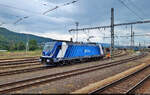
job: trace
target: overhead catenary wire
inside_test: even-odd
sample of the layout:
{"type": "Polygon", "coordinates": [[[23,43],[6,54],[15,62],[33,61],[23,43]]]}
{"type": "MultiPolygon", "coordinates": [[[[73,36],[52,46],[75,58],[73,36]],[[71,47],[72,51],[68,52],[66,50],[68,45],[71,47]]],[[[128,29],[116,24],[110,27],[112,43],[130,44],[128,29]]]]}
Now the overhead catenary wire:
{"type": "MultiPolygon", "coordinates": [[[[142,21],[143,20],[139,21],[125,23],[114,24],[114,26],[121,26],[135,24],[139,24],[150,23],[150,20],[144,20],[142,21]]],[[[89,27],[78,29],[70,29],[69,32],[78,30],[79,31],[86,30],[90,30],[104,28],[110,28],[112,26],[109,25],[107,26],[101,26],[93,27],[89,27]]]]}
{"type": "MultiPolygon", "coordinates": [[[[102,35],[103,33],[103,40],[105,40],[105,32],[101,31],[103,30],[100,28],[98,28],[98,29],[99,32],[103,32],[102,35]]],[[[105,31],[105,27],[104,30],[105,31]]]]}
{"type": "Polygon", "coordinates": [[[20,18],[15,22],[13,23],[16,24],[21,21],[25,19],[29,18],[29,16],[24,16],[26,17],[20,18]]]}
{"type": "MultiPolygon", "coordinates": [[[[36,12],[24,9],[12,6],[4,4],[1,4],[0,2],[0,6],[3,7],[9,8],[13,9],[18,10],[29,13],[33,13],[37,15],[37,14],[41,14],[38,12],[36,12]]],[[[30,17],[31,16],[26,16],[22,17],[16,20],[13,24],[16,24],[21,21],[30,17]]],[[[7,23],[2,22],[0,25],[1,26],[7,23]]],[[[16,17],[18,17],[17,15],[16,17]]]]}
{"type": "Polygon", "coordinates": [[[142,9],[137,6],[132,0],[126,0],[134,7],[135,7],[136,10],[144,16],[146,16],[142,9]]]}
{"type": "MultiPolygon", "coordinates": [[[[57,8],[61,8],[60,7],[69,5],[78,1],[79,0],[74,0],[74,1],[67,3],[64,4],[60,6],[55,6],[55,7],[44,12],[41,14],[45,15],[51,11],[53,11],[57,9],[57,8]]],[[[21,21],[22,20],[26,19],[30,17],[28,16],[27,15],[25,19],[25,17],[21,19],[19,19],[17,23],[21,21]]],[[[14,24],[16,24],[15,22],[14,24]]]]}
{"type": "MultiPolygon", "coordinates": [[[[134,34],[135,38],[137,36],[150,36],[150,34],[134,34]]],[[[124,38],[128,37],[131,37],[131,35],[121,35],[116,37],[126,37],[124,38]]],[[[107,38],[112,38],[110,37],[104,37],[107,38]]]]}
{"type": "Polygon", "coordinates": [[[75,0],[70,2],[69,2],[59,6],[55,6],[54,8],[50,9],[46,10],[48,11],[43,12],[43,15],[45,15],[50,12],[64,6],[68,6],[69,5],[77,2],[78,1],[80,0],[75,0]]]}
{"type": "Polygon", "coordinates": [[[139,16],[136,12],[129,7],[128,6],[125,2],[124,4],[124,1],[120,0],[117,0],[123,5],[130,11],[137,17],[141,20],[143,20],[143,18],[139,16]]]}
{"type": "Polygon", "coordinates": [[[58,8],[60,7],[58,6],[55,7],[44,12],[43,15],[45,15],[45,14],[58,8]]]}
{"type": "MultiPolygon", "coordinates": [[[[31,11],[24,9],[18,8],[16,7],[3,4],[0,3],[0,6],[7,7],[7,8],[11,8],[19,10],[26,12],[28,12],[40,15],[45,15],[45,17],[48,12],[56,10],[58,8],[72,4],[77,2],[78,1],[80,0],[74,0],[74,1],[66,3],[62,4],[64,5],[58,6],[57,6],[42,13],[43,14],[36,12],[31,11]]],[[[32,16],[25,16],[23,17],[18,19],[12,24],[16,24],[23,20],[31,17],[32,16]]],[[[0,23],[0,26],[4,25],[6,23],[2,23],[1,25],[0,23]]]]}

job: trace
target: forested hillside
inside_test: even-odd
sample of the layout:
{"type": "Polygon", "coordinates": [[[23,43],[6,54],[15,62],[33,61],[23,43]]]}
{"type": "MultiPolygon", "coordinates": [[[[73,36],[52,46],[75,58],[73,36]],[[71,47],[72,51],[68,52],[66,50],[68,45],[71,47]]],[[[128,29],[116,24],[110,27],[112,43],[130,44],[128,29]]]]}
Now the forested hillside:
{"type": "Polygon", "coordinates": [[[52,39],[48,38],[41,37],[29,34],[19,33],[14,32],[9,30],[5,28],[0,27],[0,49],[5,49],[9,50],[12,45],[16,44],[21,42],[21,44],[24,43],[25,44],[28,38],[30,40],[35,40],[38,44],[47,42],[52,41],[54,41],[52,39]]]}

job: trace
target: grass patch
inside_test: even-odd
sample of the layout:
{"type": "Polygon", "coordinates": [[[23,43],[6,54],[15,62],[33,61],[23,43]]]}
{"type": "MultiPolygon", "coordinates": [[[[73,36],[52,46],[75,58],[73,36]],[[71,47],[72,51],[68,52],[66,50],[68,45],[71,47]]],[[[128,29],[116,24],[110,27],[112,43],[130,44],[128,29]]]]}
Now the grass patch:
{"type": "Polygon", "coordinates": [[[0,52],[0,59],[7,58],[19,58],[28,57],[32,57],[41,56],[42,50],[36,50],[34,51],[27,51],[29,52],[23,51],[12,51],[0,52]]]}

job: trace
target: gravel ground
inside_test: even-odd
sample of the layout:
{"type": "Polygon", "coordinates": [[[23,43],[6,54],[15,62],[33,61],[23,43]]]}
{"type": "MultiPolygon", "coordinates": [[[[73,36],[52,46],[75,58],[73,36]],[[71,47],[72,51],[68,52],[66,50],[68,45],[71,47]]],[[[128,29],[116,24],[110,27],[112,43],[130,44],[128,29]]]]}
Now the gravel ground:
{"type": "Polygon", "coordinates": [[[146,87],[145,90],[146,88],[145,92],[142,93],[144,94],[150,94],[150,80],[147,82],[146,83],[144,86],[146,87]]]}
{"type": "MultiPolygon", "coordinates": [[[[71,65],[59,67],[51,67],[53,68],[38,71],[25,73],[17,74],[6,76],[1,76],[0,80],[0,84],[2,84],[10,82],[14,82],[20,80],[31,78],[39,76],[47,75],[57,73],[71,70],[79,68],[84,67],[92,66],[98,64],[102,64],[107,62],[111,62],[111,60],[107,60],[103,61],[90,62],[82,64],[71,65]]],[[[126,58],[129,56],[124,56],[126,57],[118,57],[114,59],[114,61],[117,60],[124,59],[122,58],[126,58]]],[[[132,56],[131,54],[130,56],[132,56]]]]}
{"type": "MultiPolygon", "coordinates": [[[[148,59],[149,59],[150,56],[148,56],[142,59],[127,63],[118,65],[116,66],[111,67],[99,70],[84,74],[79,75],[64,79],[55,81],[53,82],[52,82],[42,85],[37,86],[39,87],[35,86],[37,87],[32,87],[18,91],[14,92],[15,93],[68,93],[76,90],[86,86],[91,83],[96,82],[102,80],[106,78],[114,75],[124,71],[128,69],[136,66],[143,63],[141,62],[148,59]]],[[[80,67],[82,66],[80,65],[79,65],[80,67]]],[[[74,67],[76,66],[71,66],[74,67]]]]}
{"type": "Polygon", "coordinates": [[[134,92],[137,94],[150,94],[150,80],[149,78],[146,82],[145,81],[143,85],[142,83],[142,86],[134,92]]]}

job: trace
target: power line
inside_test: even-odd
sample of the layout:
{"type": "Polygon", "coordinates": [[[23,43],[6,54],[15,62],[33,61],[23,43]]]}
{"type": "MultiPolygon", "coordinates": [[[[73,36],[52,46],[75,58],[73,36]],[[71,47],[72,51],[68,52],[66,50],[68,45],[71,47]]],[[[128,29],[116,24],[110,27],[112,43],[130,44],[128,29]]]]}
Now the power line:
{"type": "Polygon", "coordinates": [[[137,10],[143,14],[145,15],[145,14],[142,9],[141,9],[131,0],[127,0],[132,6],[136,8],[136,10],[137,10]]]}
{"type": "Polygon", "coordinates": [[[16,24],[21,21],[25,19],[29,18],[29,16],[24,16],[26,17],[20,18],[15,22],[13,23],[16,24]]]}
{"type": "MultiPolygon", "coordinates": [[[[30,13],[28,12],[32,13],[37,14],[39,15],[40,13],[28,10],[16,7],[4,4],[1,4],[0,2],[0,6],[9,8],[22,11],[30,13]]],[[[18,19],[12,24],[16,24],[21,21],[30,17],[31,16],[25,16],[23,17],[18,19]]],[[[3,23],[0,24],[0,26],[5,25],[3,24],[7,24],[3,22],[3,23]]]]}
{"type": "MultiPolygon", "coordinates": [[[[70,29],[69,32],[73,31],[77,31],[78,30],[78,31],[89,30],[97,29],[106,28],[110,28],[111,26],[109,24],[108,26],[104,26],[94,27],[83,28],[79,29],[70,29]]],[[[114,24],[114,26],[121,26],[125,25],[138,24],[150,23],[150,20],[146,20],[142,21],[139,21],[126,23],[114,24]]]]}
{"type": "Polygon", "coordinates": [[[130,8],[129,9],[128,5],[127,5],[121,0],[117,0],[129,10],[136,16],[140,19],[143,20],[143,18],[141,17],[134,11],[130,8]]]}
{"type": "MultiPolygon", "coordinates": [[[[48,12],[53,11],[60,7],[69,5],[73,3],[75,3],[80,0],[74,0],[74,1],[67,3],[64,4],[60,6],[57,6],[42,13],[42,15],[46,15],[48,12]]],[[[16,24],[21,21],[30,17],[32,16],[26,16],[24,17],[19,19],[13,24],[16,24]]]]}
{"type": "Polygon", "coordinates": [[[43,12],[43,15],[45,15],[50,12],[64,6],[68,6],[69,5],[77,2],[78,1],[80,0],[75,0],[71,2],[69,2],[59,6],[55,6],[54,8],[50,9],[46,10],[48,11],[43,12]]]}
{"type": "MultiPolygon", "coordinates": [[[[142,36],[150,36],[150,34],[134,34],[135,37],[142,36]]],[[[120,38],[125,37],[131,37],[131,35],[123,35],[125,36],[121,35],[116,37],[122,37],[120,38]]],[[[106,38],[112,38],[110,37],[103,37],[106,38]]]]}
{"type": "Polygon", "coordinates": [[[55,7],[44,12],[43,15],[47,14],[49,12],[57,9],[58,8],[60,7],[58,6],[55,7]]]}
{"type": "MultiPolygon", "coordinates": [[[[43,14],[40,13],[27,10],[19,8],[16,7],[3,4],[0,3],[0,6],[7,7],[7,8],[11,8],[23,11],[28,12],[29,12],[40,15],[45,15],[46,17],[45,13],[46,14],[51,11],[53,11],[60,7],[69,5],[77,2],[78,1],[80,0],[74,0],[74,1],[66,3],[60,6],[57,6],[42,13],[43,14]]],[[[16,24],[23,20],[31,17],[32,16],[25,16],[21,18],[20,18],[13,23],[14,24],[16,24]]],[[[1,23],[0,26],[1,26],[6,23],[1,23]]],[[[48,15],[47,17],[49,17],[48,15]]]]}

